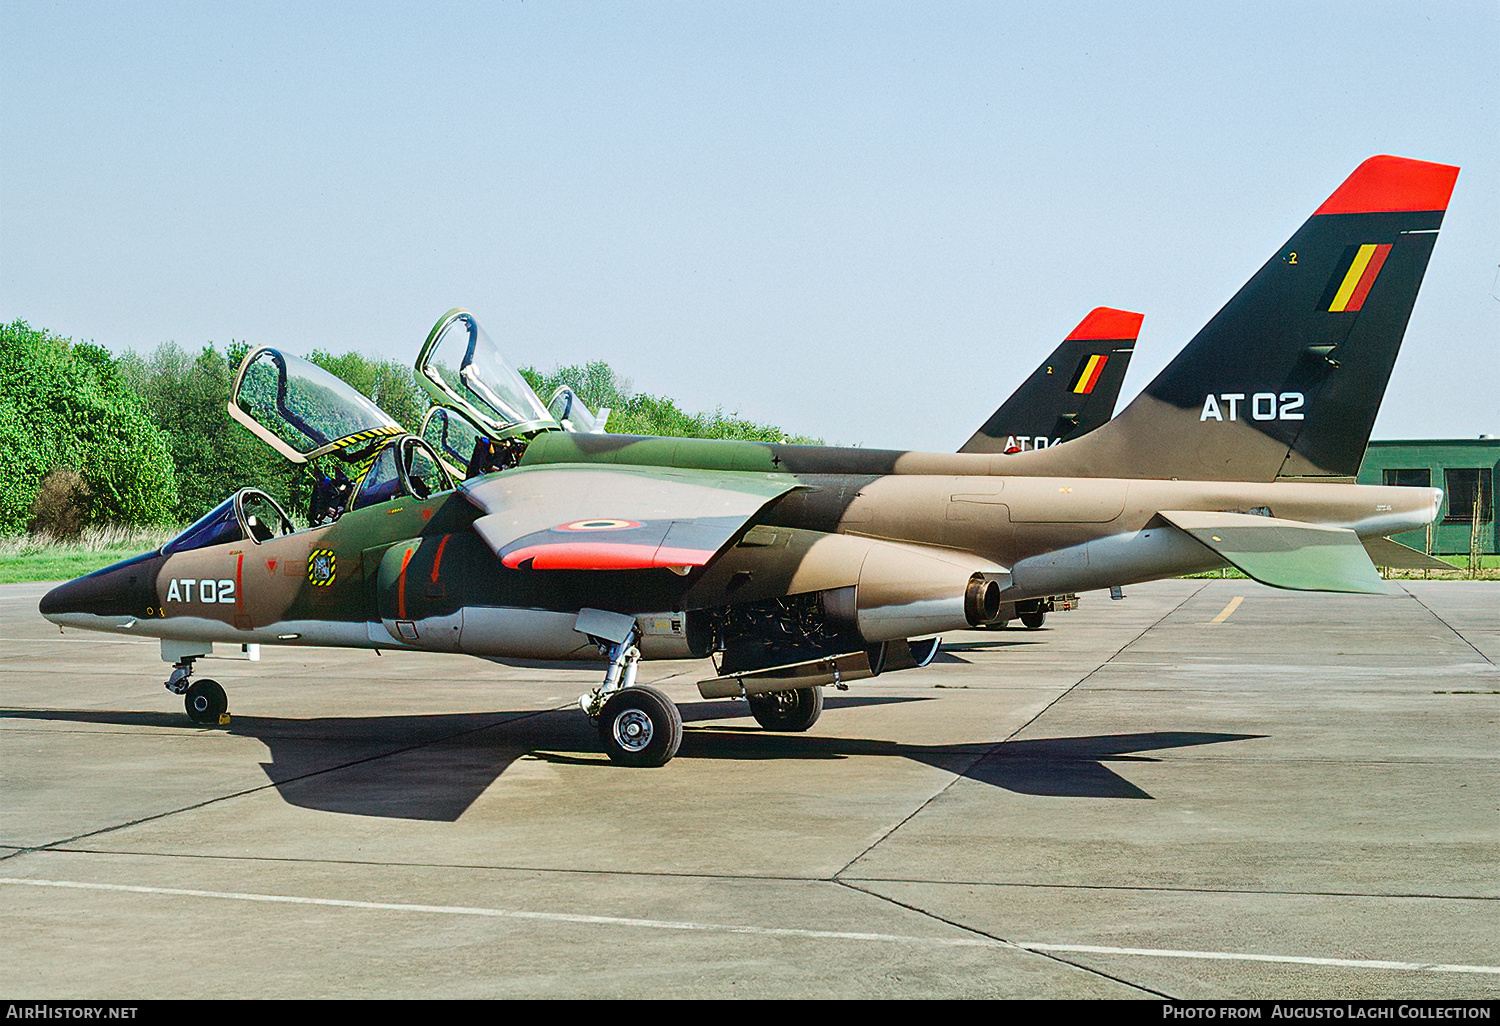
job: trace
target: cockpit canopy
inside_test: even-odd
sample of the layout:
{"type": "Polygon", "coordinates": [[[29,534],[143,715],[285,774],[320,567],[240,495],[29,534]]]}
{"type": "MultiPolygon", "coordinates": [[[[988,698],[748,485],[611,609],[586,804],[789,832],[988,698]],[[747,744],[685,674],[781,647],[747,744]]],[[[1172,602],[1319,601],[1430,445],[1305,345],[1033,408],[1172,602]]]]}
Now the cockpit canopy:
{"type": "Polygon", "coordinates": [[[394,419],[344,381],[306,360],[270,347],[260,347],[246,356],[232,386],[228,409],[232,416],[291,462],[300,464],[325,453],[347,447],[368,448],[382,437],[399,435],[404,430],[394,419]]]}
{"type": "Polygon", "coordinates": [[[445,313],[430,332],[415,362],[419,381],[437,403],[452,406],[465,414],[493,440],[556,429],[560,426],[521,375],[510,366],[470,312],[456,308],[445,313]]]}
{"type": "Polygon", "coordinates": [[[257,544],[294,531],[293,523],[277,502],[265,492],[252,488],[244,488],[222,502],[161,548],[161,553],[168,555],[236,541],[249,540],[257,544]]]}
{"type": "MultiPolygon", "coordinates": [[[[292,463],[303,464],[325,455],[332,462],[319,465],[307,519],[310,527],[330,523],[349,511],[407,495],[420,500],[453,487],[452,478],[431,446],[406,430],[393,418],[340,378],[301,358],[265,346],[250,352],[242,363],[230,393],[229,413],[292,463]]],[[[231,511],[222,504],[171,545],[182,543],[215,534],[233,532],[231,511]]]]}
{"type": "Polygon", "coordinates": [[[605,433],[605,427],[611,412],[610,407],[603,407],[597,412],[591,412],[581,398],[567,384],[557,388],[548,403],[549,414],[566,430],[579,433],[605,433]]]}
{"type": "Polygon", "coordinates": [[[420,429],[421,437],[431,445],[450,472],[456,477],[463,478],[481,439],[488,437],[486,433],[461,412],[444,406],[434,405],[429,408],[423,419],[420,429]]]}

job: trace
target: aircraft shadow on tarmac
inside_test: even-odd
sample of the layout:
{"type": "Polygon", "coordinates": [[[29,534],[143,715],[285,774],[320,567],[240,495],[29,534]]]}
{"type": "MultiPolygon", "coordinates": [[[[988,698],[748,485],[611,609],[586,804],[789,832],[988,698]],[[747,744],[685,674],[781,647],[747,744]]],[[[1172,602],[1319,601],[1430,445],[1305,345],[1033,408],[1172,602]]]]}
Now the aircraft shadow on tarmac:
{"type": "MultiPolygon", "coordinates": [[[[603,772],[641,773],[647,783],[653,770],[615,768],[600,751],[593,727],[574,709],[517,712],[294,719],[236,715],[225,733],[255,738],[270,747],[272,761],[260,764],[271,784],[288,804],[308,809],[365,816],[451,822],[457,820],[482,793],[523,755],[555,764],[588,764],[603,772]]],[[[929,745],[812,734],[775,734],[745,725],[718,722],[747,716],[744,704],[727,700],[683,705],[684,738],[678,759],[800,760],[887,757],[910,759],[1018,794],[1057,797],[1151,799],[1151,795],[1111,770],[1105,763],[1161,761],[1135,753],[1254,739],[1262,735],[1178,731],[929,745]]],[[[181,714],[114,711],[0,710],[0,718],[60,721],[192,731],[209,729],[186,725],[181,714]]],[[[841,709],[929,700],[878,696],[829,698],[826,708],[835,715],[841,709]]]]}

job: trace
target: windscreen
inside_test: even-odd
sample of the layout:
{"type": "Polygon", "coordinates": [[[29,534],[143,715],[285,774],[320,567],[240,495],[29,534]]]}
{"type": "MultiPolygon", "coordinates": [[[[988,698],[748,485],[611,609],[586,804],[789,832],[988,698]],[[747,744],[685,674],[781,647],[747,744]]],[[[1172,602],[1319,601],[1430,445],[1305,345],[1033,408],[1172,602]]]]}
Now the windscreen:
{"type": "Polygon", "coordinates": [[[235,496],[230,496],[162,547],[161,552],[167,555],[240,540],[244,537],[235,508],[235,496]]]}

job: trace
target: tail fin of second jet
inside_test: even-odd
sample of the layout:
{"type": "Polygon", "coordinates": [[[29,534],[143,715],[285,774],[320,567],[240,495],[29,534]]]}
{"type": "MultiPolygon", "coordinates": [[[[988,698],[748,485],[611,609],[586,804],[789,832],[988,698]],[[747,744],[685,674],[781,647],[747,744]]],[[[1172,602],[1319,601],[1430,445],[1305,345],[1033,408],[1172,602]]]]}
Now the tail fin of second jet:
{"type": "Polygon", "coordinates": [[[1144,315],[1100,306],[1091,312],[960,449],[963,453],[1023,452],[1046,447],[1083,435],[1105,424],[1112,416],[1144,315]]]}
{"type": "Polygon", "coordinates": [[[1108,425],[1063,446],[1017,456],[1005,471],[1014,474],[1269,481],[1279,478],[1352,479],[1357,472],[1458,173],[1457,167],[1390,156],[1365,160],[1133,402],[1108,425]]]}

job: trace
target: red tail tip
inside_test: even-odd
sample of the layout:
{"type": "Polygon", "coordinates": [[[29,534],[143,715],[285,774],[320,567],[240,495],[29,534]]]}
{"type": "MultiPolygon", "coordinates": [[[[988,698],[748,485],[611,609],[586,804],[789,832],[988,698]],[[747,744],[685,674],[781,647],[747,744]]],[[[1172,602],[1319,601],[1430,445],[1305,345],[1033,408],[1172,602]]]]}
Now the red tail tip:
{"type": "Polygon", "coordinates": [[[1459,167],[1385,155],[1369,157],[1355,170],[1315,213],[1328,214],[1446,210],[1459,171],[1459,167]]]}
{"type": "Polygon", "coordinates": [[[1110,340],[1134,340],[1138,337],[1144,314],[1103,307],[1092,309],[1067,337],[1067,341],[1110,340]]]}

